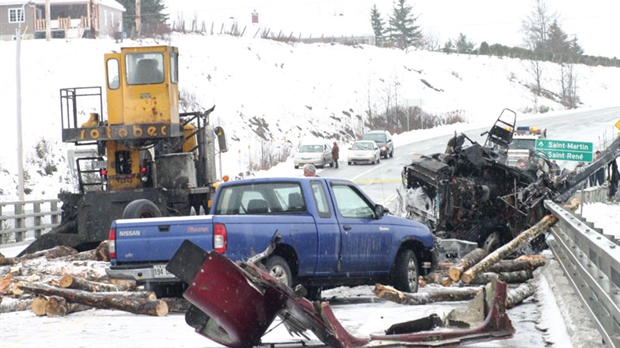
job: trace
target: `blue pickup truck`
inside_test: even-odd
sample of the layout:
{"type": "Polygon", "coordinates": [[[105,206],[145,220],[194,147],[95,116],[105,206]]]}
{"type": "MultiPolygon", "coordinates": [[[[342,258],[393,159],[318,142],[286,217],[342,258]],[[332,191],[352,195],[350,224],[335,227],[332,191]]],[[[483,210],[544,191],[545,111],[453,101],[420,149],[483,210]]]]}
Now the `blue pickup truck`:
{"type": "Polygon", "coordinates": [[[218,188],[209,215],[117,220],[112,223],[109,236],[111,265],[107,270],[109,277],[115,279],[132,279],[163,296],[160,292],[171,284],[183,284],[164,267],[184,240],[189,240],[207,251],[215,250],[234,261],[248,259],[265,250],[277,235],[279,240],[274,251],[261,261],[270,273],[291,287],[301,284],[307,289],[309,299],[320,297],[321,289],[338,286],[384,283],[406,292],[417,292],[419,276],[432,271],[437,261],[434,245],[434,237],[426,226],[410,220],[390,215],[382,205],[376,204],[353,182],[342,178],[264,178],[240,180],[223,183],[218,188]]]}

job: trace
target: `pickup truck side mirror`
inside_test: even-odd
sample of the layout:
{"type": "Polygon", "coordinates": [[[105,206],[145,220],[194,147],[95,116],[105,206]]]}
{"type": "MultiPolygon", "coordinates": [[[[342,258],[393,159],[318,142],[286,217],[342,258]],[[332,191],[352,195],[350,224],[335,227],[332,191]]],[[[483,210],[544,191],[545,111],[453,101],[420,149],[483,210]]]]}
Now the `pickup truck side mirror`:
{"type": "Polygon", "coordinates": [[[385,210],[385,209],[382,205],[378,204],[375,204],[374,211],[375,219],[381,219],[384,214],[385,210]]]}

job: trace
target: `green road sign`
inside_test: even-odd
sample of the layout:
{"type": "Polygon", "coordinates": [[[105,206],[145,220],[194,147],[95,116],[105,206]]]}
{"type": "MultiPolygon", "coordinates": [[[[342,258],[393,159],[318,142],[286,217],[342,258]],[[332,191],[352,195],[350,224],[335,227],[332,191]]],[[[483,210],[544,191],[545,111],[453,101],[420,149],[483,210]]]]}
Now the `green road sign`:
{"type": "Polygon", "coordinates": [[[538,139],[536,142],[536,150],[546,153],[550,160],[576,161],[591,162],[593,158],[592,151],[593,153],[593,143],[589,142],[579,142],[545,139],[538,139]]]}

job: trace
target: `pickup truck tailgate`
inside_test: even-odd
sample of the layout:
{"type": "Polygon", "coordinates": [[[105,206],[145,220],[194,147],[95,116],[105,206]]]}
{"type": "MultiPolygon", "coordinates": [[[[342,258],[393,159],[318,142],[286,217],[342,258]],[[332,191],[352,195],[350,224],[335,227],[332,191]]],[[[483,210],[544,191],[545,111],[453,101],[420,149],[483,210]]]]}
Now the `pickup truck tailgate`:
{"type": "Polygon", "coordinates": [[[172,257],[183,241],[187,239],[208,251],[212,249],[212,215],[186,217],[137,219],[116,220],[115,224],[116,228],[115,234],[116,238],[116,260],[111,261],[120,264],[150,262],[166,262],[172,257]]]}

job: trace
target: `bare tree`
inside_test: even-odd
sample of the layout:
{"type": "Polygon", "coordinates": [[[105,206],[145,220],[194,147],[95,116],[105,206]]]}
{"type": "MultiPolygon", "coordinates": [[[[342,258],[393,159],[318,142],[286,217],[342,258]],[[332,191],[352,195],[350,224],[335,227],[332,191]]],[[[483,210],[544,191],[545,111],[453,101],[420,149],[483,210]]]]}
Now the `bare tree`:
{"type": "Polygon", "coordinates": [[[577,76],[574,67],[573,63],[561,64],[561,67],[561,100],[562,104],[571,109],[576,108],[579,101],[577,94],[577,76]]]}
{"type": "Polygon", "coordinates": [[[533,51],[538,50],[546,50],[545,46],[549,37],[549,28],[552,23],[558,19],[558,16],[556,12],[551,12],[546,4],[545,0],[536,0],[536,3],[532,11],[522,22],[522,26],[521,30],[524,35],[524,39],[525,47],[533,51]]]}
{"type": "Polygon", "coordinates": [[[557,14],[554,12],[550,12],[545,0],[536,0],[536,3],[531,13],[523,21],[521,30],[524,35],[524,41],[525,47],[529,49],[532,53],[529,65],[526,69],[532,77],[534,81],[533,86],[533,91],[537,96],[541,96],[543,74],[544,70],[542,61],[547,51],[547,45],[549,37],[549,28],[552,23],[557,22],[557,14]]]}
{"type": "Polygon", "coordinates": [[[542,88],[543,61],[536,59],[531,59],[529,62],[529,66],[526,67],[526,71],[533,77],[534,83],[531,89],[537,96],[541,96],[542,88]]]}
{"type": "Polygon", "coordinates": [[[423,48],[430,51],[438,51],[440,48],[440,37],[438,33],[431,29],[427,29],[425,32],[424,37],[424,41],[423,48]]]}

